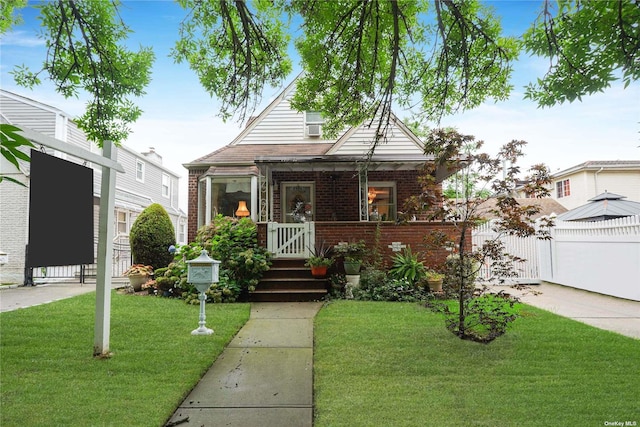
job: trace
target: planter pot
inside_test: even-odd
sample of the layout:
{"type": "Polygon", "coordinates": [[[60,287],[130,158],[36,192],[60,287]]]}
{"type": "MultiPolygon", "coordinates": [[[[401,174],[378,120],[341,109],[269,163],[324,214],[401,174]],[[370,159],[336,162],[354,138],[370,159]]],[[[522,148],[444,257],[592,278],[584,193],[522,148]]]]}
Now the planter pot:
{"type": "Polygon", "coordinates": [[[128,276],[130,284],[133,287],[134,291],[138,292],[140,291],[143,284],[147,282],[149,276],[144,274],[134,274],[128,276]]]}
{"type": "Polygon", "coordinates": [[[311,269],[311,274],[316,278],[323,278],[327,275],[328,266],[312,266],[311,269]]]}
{"type": "Polygon", "coordinates": [[[345,273],[348,275],[358,275],[361,267],[361,262],[359,261],[344,261],[344,265],[345,273]]]}
{"type": "Polygon", "coordinates": [[[353,288],[359,288],[360,286],[360,275],[358,274],[356,275],[346,275],[346,277],[347,285],[352,287],[353,288]]]}
{"type": "Polygon", "coordinates": [[[442,290],[443,280],[441,279],[439,280],[427,280],[429,287],[432,292],[442,292],[442,290]]]}
{"type": "Polygon", "coordinates": [[[351,275],[347,274],[346,277],[345,296],[348,299],[352,299],[354,298],[353,291],[354,288],[359,288],[360,286],[360,276],[359,274],[351,275]]]}

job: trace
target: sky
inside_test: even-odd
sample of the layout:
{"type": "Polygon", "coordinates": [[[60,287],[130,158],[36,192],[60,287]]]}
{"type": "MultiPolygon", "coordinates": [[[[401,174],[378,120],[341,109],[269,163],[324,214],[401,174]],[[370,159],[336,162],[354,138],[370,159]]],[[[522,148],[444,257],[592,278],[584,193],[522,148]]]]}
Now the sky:
{"type": "MultiPolygon", "coordinates": [[[[533,164],[544,163],[554,172],[591,160],[640,160],[640,84],[635,83],[623,90],[622,83],[615,83],[603,93],[585,97],[579,102],[540,109],[531,101],[523,99],[525,84],[544,75],[549,61],[522,55],[514,67],[513,79],[514,89],[509,100],[497,103],[488,101],[476,109],[444,118],[440,125],[456,127],[461,133],[471,135],[485,142],[485,150],[494,155],[500,146],[514,139],[527,141],[526,155],[519,164],[524,171],[533,164]]],[[[181,176],[180,189],[180,207],[187,212],[187,172],[182,165],[218,149],[232,141],[244,125],[234,121],[224,123],[218,116],[219,102],[209,96],[201,86],[196,75],[184,64],[176,64],[168,55],[178,36],[178,26],[187,13],[171,0],[123,0],[121,8],[121,17],[133,32],[128,40],[131,46],[152,46],[156,56],[150,85],[146,89],[146,95],[133,101],[144,111],[140,119],[130,126],[132,133],[124,144],[141,153],[152,147],[162,156],[164,165],[181,176]]],[[[21,11],[24,22],[0,38],[0,87],[55,107],[73,116],[83,114],[86,99],[67,99],[56,93],[54,87],[46,81],[32,90],[17,86],[9,73],[15,66],[24,64],[38,69],[46,54],[44,43],[36,37],[40,29],[36,10],[27,7],[21,11]]],[[[538,15],[542,1],[514,0],[490,1],[501,17],[505,35],[520,35],[538,15]]],[[[294,70],[282,87],[265,89],[256,116],[301,70],[294,57],[294,70]]],[[[399,118],[409,118],[410,112],[394,111],[399,118]]]]}

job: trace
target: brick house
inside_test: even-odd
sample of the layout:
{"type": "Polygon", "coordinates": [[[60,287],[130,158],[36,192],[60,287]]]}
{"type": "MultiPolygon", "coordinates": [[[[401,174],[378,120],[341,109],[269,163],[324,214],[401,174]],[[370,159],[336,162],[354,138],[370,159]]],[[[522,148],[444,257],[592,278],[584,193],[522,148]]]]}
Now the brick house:
{"type": "MultiPolygon", "coordinates": [[[[234,216],[242,210],[258,224],[260,242],[279,258],[306,258],[317,240],[333,245],[343,241],[364,239],[368,245],[373,245],[377,226],[381,231],[380,245],[389,261],[393,250],[408,245],[417,251],[423,244],[423,238],[430,230],[441,229],[449,233],[454,232],[450,224],[398,220],[405,199],[422,191],[417,179],[429,158],[424,154],[422,142],[394,115],[384,141],[380,142],[371,156],[367,159],[377,128],[376,121],[347,129],[336,139],[325,139],[322,134],[322,117],[316,112],[298,112],[292,109],[289,102],[295,88],[295,81],[286,88],[226,146],[184,165],[189,171],[188,237],[192,242],[199,227],[210,222],[217,214],[234,216]]],[[[443,260],[446,252],[427,254],[427,264],[434,265],[443,260]]],[[[437,170],[437,177],[440,182],[451,174],[444,170],[437,170]]]]}

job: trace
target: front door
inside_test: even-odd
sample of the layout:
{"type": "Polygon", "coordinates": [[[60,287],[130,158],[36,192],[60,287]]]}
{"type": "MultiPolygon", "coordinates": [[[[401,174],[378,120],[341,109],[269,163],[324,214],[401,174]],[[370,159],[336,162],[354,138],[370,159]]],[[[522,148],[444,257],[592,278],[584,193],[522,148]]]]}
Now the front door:
{"type": "Polygon", "coordinates": [[[283,182],[281,190],[281,201],[282,223],[306,223],[314,220],[315,204],[314,196],[315,182],[283,182]]]}

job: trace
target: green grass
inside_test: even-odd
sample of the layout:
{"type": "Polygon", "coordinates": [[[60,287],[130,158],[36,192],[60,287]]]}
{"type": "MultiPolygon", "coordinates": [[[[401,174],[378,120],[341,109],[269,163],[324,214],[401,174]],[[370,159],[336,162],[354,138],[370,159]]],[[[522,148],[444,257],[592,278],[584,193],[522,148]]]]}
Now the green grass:
{"type": "Polygon", "coordinates": [[[315,427],[360,426],[602,426],[607,421],[635,421],[640,425],[640,394],[638,368],[640,341],[598,329],[527,306],[522,306],[522,315],[506,334],[488,345],[460,340],[445,329],[442,317],[413,303],[393,303],[337,301],[322,309],[315,320],[314,380],[315,404],[315,427]]]}
{"type": "Polygon", "coordinates": [[[113,294],[112,301],[110,347],[114,357],[107,359],[92,358],[94,333],[95,292],[81,296],[27,309],[0,314],[0,369],[1,391],[0,426],[161,426],[167,420],[227,344],[248,319],[250,311],[248,304],[206,305],[207,326],[215,330],[213,336],[191,336],[190,332],[198,326],[198,306],[188,305],[179,300],[113,294]]]}

